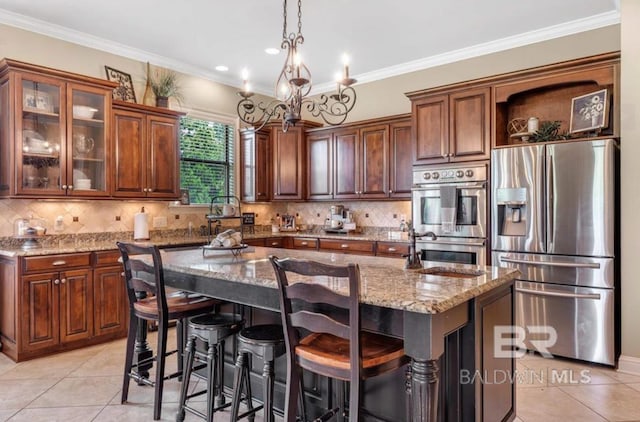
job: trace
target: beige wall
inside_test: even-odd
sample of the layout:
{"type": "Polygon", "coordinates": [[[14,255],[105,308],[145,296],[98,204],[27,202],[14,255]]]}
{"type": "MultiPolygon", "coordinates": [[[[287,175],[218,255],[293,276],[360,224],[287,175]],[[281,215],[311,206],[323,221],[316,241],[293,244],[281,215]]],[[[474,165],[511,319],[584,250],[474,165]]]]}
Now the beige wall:
{"type": "MultiPolygon", "coordinates": [[[[640,331],[638,327],[640,320],[640,278],[637,263],[640,257],[640,221],[637,214],[640,209],[640,185],[638,181],[638,169],[640,163],[640,4],[637,0],[621,0],[622,12],[621,39],[622,45],[621,88],[621,189],[621,228],[622,281],[621,285],[622,299],[622,355],[640,358],[640,331]]],[[[638,368],[640,370],[640,361],[637,362],[638,368]]]]}

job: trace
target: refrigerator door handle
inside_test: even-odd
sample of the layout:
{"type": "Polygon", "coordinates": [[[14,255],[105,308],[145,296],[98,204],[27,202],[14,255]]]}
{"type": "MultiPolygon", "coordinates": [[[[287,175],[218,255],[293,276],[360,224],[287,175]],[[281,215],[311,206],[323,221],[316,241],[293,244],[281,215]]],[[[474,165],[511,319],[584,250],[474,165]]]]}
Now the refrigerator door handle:
{"type": "Polygon", "coordinates": [[[585,268],[600,269],[600,263],[583,263],[561,262],[555,262],[533,261],[521,259],[512,258],[504,257],[500,257],[500,262],[531,265],[545,266],[556,267],[579,268],[585,268]]]}
{"type": "Polygon", "coordinates": [[[601,297],[600,294],[591,294],[569,293],[549,291],[543,291],[535,290],[520,288],[516,288],[515,291],[521,293],[537,295],[542,296],[548,296],[565,298],[580,299],[587,299],[600,300],[601,297]]]}
{"type": "Polygon", "coordinates": [[[546,205],[547,235],[547,241],[546,250],[550,252],[553,248],[553,244],[555,239],[554,230],[554,189],[554,171],[555,173],[553,157],[551,151],[548,151],[546,171],[546,184],[547,198],[546,205]]]}

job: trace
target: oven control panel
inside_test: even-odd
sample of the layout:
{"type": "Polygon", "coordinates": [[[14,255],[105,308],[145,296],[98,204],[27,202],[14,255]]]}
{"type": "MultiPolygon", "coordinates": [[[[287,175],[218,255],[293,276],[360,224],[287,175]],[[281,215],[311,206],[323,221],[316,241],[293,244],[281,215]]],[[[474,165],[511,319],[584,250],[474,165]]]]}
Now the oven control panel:
{"type": "Polygon", "coordinates": [[[443,183],[487,181],[487,169],[485,165],[481,166],[453,167],[443,167],[439,168],[429,167],[415,167],[413,174],[413,185],[443,183]]]}

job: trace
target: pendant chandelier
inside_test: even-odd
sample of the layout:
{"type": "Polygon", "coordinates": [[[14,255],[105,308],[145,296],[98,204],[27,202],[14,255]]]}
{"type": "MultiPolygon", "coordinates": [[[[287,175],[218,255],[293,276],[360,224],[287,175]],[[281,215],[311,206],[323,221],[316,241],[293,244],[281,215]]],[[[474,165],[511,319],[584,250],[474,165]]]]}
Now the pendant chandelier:
{"type": "Polygon", "coordinates": [[[281,119],[283,132],[301,120],[301,111],[303,107],[314,117],[319,117],[326,123],[330,125],[338,125],[344,122],[355,104],[356,94],[352,86],[357,81],[349,76],[348,60],[345,55],[343,73],[336,78],[337,86],[337,92],[330,95],[322,94],[315,99],[307,97],[312,87],[312,79],[310,70],[302,61],[298,51],[304,40],[302,32],[301,0],[298,0],[298,32],[287,35],[287,0],[284,1],[282,43],[280,48],[287,52],[287,57],[275,85],[275,100],[268,102],[261,102],[255,103],[252,99],[253,94],[250,90],[247,72],[243,70],[244,90],[237,93],[241,98],[237,106],[238,117],[245,123],[254,126],[258,130],[271,120],[281,119]]]}

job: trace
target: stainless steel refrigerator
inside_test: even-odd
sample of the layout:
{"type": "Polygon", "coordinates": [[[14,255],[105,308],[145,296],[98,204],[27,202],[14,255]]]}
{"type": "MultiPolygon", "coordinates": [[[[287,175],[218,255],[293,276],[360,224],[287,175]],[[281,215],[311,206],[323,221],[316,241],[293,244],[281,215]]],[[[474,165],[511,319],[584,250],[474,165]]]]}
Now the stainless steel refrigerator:
{"type": "Polygon", "coordinates": [[[595,140],[521,146],[497,149],[492,152],[492,265],[518,268],[522,274],[516,282],[516,322],[524,331],[526,348],[533,350],[547,347],[550,354],[615,366],[617,356],[616,290],[617,286],[616,249],[616,181],[617,145],[615,140],[595,140]],[[539,326],[550,326],[556,329],[557,337],[553,343],[552,334],[539,326]]]}

